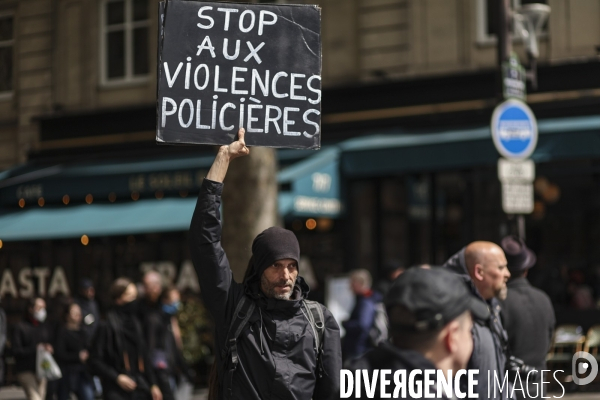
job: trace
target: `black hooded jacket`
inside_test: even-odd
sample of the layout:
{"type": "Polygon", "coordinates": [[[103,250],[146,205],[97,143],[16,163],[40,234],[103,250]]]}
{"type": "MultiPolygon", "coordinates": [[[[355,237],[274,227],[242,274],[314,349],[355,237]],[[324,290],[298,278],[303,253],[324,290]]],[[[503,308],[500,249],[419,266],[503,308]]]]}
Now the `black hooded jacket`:
{"type": "Polygon", "coordinates": [[[475,286],[467,271],[465,259],[465,248],[451,257],[443,266],[460,275],[473,295],[487,304],[490,311],[490,319],[486,321],[475,320],[473,326],[473,352],[468,365],[468,369],[479,369],[479,383],[477,389],[480,398],[484,398],[492,400],[503,400],[510,399],[512,385],[504,385],[504,390],[500,391],[499,386],[495,384],[494,372],[498,378],[498,382],[502,385],[505,374],[506,352],[506,345],[508,337],[503,327],[500,312],[501,308],[498,299],[484,300],[475,286]],[[490,377],[488,381],[488,372],[490,377]]]}
{"type": "Polygon", "coordinates": [[[234,281],[228,260],[221,244],[221,233],[220,208],[223,184],[204,179],[190,228],[190,242],[192,258],[198,275],[204,302],[214,319],[216,328],[215,339],[221,398],[223,393],[224,363],[221,354],[235,308],[242,296],[247,295],[255,301],[257,307],[237,341],[239,363],[232,379],[232,398],[248,400],[271,399],[307,400],[312,399],[324,400],[337,398],[339,391],[339,372],[341,368],[341,356],[339,328],[331,313],[323,306],[325,326],[322,362],[324,372],[322,377],[318,377],[314,337],[302,300],[306,298],[309,288],[302,278],[298,277],[290,301],[265,298],[259,288],[259,277],[251,276],[242,284],[234,281]]]}

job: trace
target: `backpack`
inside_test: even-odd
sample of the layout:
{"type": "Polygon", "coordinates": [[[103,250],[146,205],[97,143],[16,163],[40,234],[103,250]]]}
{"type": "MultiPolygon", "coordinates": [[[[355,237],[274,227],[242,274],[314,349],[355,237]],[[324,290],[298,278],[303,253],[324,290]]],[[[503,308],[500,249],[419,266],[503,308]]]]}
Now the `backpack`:
{"type": "MultiPolygon", "coordinates": [[[[237,349],[237,339],[247,324],[253,313],[256,307],[255,302],[244,294],[237,304],[229,328],[225,341],[225,345],[221,351],[221,357],[227,373],[223,376],[225,393],[223,398],[227,399],[231,398],[232,394],[233,375],[237,367],[239,360],[237,349]]],[[[303,306],[309,311],[305,315],[313,331],[315,341],[315,345],[314,349],[317,354],[317,376],[322,378],[323,372],[322,361],[321,357],[323,350],[323,340],[325,328],[323,310],[318,302],[307,300],[303,300],[303,306]]],[[[209,379],[209,389],[208,400],[216,400],[220,398],[218,393],[219,387],[216,362],[215,360],[212,367],[209,379]]]]}
{"type": "Polygon", "coordinates": [[[386,310],[384,305],[381,301],[375,304],[375,313],[372,326],[369,332],[370,341],[373,346],[376,347],[382,342],[388,340],[389,334],[389,322],[386,310]]]}

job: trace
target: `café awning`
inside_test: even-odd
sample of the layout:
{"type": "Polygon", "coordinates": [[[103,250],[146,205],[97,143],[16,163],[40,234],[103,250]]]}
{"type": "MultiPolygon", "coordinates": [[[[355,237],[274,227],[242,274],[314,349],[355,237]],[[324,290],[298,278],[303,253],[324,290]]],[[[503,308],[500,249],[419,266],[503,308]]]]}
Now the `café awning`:
{"type": "Polygon", "coordinates": [[[342,209],[340,196],[339,161],[340,150],[336,147],[322,149],[316,154],[281,171],[278,175],[278,181],[280,185],[280,212],[281,216],[310,217],[325,217],[334,218],[338,217],[342,209]]]}
{"type": "MultiPolygon", "coordinates": [[[[442,131],[425,134],[406,134],[399,131],[347,140],[341,144],[340,170],[344,177],[365,177],[389,175],[404,173],[434,171],[490,165],[495,165],[499,157],[492,140],[489,126],[477,128],[442,131]]],[[[554,119],[538,120],[539,139],[537,147],[531,158],[536,162],[544,162],[565,159],[600,157],[600,116],[588,116],[554,119]]]]}
{"type": "Polygon", "coordinates": [[[161,200],[153,199],[143,200],[114,204],[86,204],[67,207],[33,207],[0,215],[0,240],[5,241],[47,240],[55,239],[76,238],[86,235],[90,237],[140,234],[158,232],[183,231],[188,229],[196,202],[195,198],[178,199],[174,198],[166,198],[161,200]]]}
{"type": "MultiPolygon", "coordinates": [[[[0,241],[40,240],[103,236],[111,236],[188,230],[196,201],[196,194],[213,160],[214,155],[147,160],[90,162],[66,165],[37,166],[33,164],[26,164],[0,173],[0,241]],[[19,208],[17,204],[21,197],[25,202],[25,208],[19,208]],[[90,194],[92,201],[90,205],[83,201],[90,194]],[[40,207],[38,202],[41,197],[46,205],[40,207]],[[63,204],[64,195],[69,196],[69,202],[63,204]],[[139,200],[133,201],[134,194],[139,200]]],[[[297,163],[279,172],[279,182],[295,188],[294,193],[281,192],[279,196],[280,215],[315,216],[335,216],[339,211],[339,181],[337,175],[337,154],[326,150],[318,153],[302,152],[295,150],[280,150],[276,153],[282,165],[297,163]],[[313,178],[317,183],[313,192],[313,178]]]]}

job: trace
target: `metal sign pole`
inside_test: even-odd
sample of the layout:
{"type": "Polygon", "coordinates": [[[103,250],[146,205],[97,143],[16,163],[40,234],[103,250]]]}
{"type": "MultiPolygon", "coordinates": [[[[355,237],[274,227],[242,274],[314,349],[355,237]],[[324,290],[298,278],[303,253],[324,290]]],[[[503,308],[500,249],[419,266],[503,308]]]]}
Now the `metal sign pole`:
{"type": "Polygon", "coordinates": [[[524,241],[526,240],[525,227],[525,219],[523,214],[520,214],[516,216],[518,217],[517,218],[518,236],[524,241]]]}

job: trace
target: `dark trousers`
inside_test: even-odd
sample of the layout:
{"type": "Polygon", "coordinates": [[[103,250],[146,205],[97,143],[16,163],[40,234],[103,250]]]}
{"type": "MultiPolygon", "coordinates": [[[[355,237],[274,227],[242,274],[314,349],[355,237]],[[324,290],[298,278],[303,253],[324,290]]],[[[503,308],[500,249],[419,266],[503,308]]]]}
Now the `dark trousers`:
{"type": "Polygon", "coordinates": [[[94,400],[94,386],[92,378],[87,374],[83,366],[78,365],[70,366],[61,366],[61,371],[64,377],[59,381],[58,394],[58,400],[68,400],[71,393],[75,393],[78,400],[94,400]]]}

